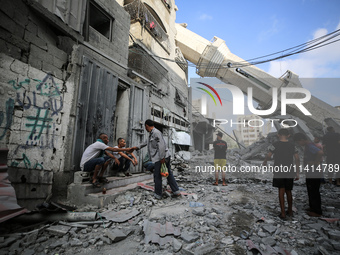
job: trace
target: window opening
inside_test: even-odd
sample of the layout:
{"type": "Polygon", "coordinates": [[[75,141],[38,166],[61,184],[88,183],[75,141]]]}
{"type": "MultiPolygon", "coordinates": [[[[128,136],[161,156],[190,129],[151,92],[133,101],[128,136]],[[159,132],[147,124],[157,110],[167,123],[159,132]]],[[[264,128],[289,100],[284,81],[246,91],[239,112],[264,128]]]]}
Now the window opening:
{"type": "Polygon", "coordinates": [[[112,18],[103,10],[98,6],[91,2],[90,3],[89,25],[94,29],[103,35],[110,40],[111,40],[112,36],[112,32],[111,34],[112,28],[113,18],[112,18]]]}

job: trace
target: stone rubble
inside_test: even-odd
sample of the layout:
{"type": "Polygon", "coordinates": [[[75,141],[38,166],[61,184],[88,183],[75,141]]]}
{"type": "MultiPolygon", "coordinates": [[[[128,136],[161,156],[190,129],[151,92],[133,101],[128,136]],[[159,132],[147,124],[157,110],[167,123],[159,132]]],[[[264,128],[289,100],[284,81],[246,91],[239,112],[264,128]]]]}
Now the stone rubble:
{"type": "MultiPolygon", "coordinates": [[[[214,174],[209,172],[196,172],[196,166],[212,164],[213,151],[201,153],[194,151],[191,162],[174,160],[172,166],[181,191],[189,193],[189,195],[178,198],[167,197],[160,200],[154,199],[151,191],[139,188],[122,193],[116,197],[114,202],[101,209],[88,205],[76,210],[80,212],[96,212],[100,215],[102,223],[93,224],[58,222],[37,224],[32,228],[16,224],[14,220],[0,225],[0,254],[66,254],[181,254],[225,254],[236,255],[267,254],[271,249],[291,252],[289,254],[309,255],[326,254],[334,255],[340,253],[340,187],[330,184],[323,184],[321,188],[323,217],[319,218],[311,218],[304,211],[308,204],[307,192],[303,175],[294,185],[293,193],[294,205],[294,216],[283,221],[278,217],[279,209],[277,190],[272,186],[270,174],[255,173],[248,176],[236,173],[226,173],[228,186],[213,186],[214,174]],[[180,234],[168,233],[160,238],[159,234],[142,230],[146,220],[161,229],[168,224],[180,230],[180,234]],[[108,211],[115,212],[111,215],[119,218],[115,221],[105,220],[103,214],[108,211]],[[262,252],[249,251],[247,244],[249,240],[262,252]],[[130,214],[131,217],[122,217],[130,214]]],[[[252,164],[241,159],[247,152],[236,149],[228,152],[228,163],[238,167],[252,164]]],[[[256,152],[255,159],[260,160],[264,153],[256,152]]]]}

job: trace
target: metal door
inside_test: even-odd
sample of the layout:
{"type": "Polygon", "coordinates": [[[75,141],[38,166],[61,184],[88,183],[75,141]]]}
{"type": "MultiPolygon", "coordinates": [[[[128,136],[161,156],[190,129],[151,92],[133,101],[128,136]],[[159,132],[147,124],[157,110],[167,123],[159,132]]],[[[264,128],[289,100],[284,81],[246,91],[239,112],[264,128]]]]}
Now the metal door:
{"type": "Polygon", "coordinates": [[[83,56],[83,62],[80,80],[77,109],[77,113],[75,129],[73,155],[73,163],[75,166],[75,170],[80,170],[79,164],[84,150],[97,139],[100,133],[105,133],[108,135],[110,142],[112,142],[113,136],[113,131],[114,117],[116,106],[117,91],[118,85],[118,77],[113,74],[113,72],[85,56],[83,56]]]}
{"type": "MultiPolygon", "coordinates": [[[[131,103],[131,116],[130,121],[131,125],[131,133],[129,146],[134,146],[138,145],[146,139],[145,131],[144,127],[144,123],[147,118],[148,109],[145,104],[146,102],[144,90],[138,87],[134,86],[133,89],[133,93],[131,103]]],[[[143,148],[142,150],[134,152],[139,162],[138,166],[129,168],[131,172],[141,172],[143,169],[142,163],[145,156],[147,152],[147,148],[143,148]]]]}

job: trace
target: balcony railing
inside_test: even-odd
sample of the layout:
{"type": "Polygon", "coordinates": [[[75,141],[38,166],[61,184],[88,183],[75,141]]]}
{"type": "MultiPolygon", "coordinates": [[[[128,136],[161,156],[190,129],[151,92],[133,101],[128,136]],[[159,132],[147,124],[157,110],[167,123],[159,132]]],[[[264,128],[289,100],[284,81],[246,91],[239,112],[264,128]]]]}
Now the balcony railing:
{"type": "Polygon", "coordinates": [[[135,20],[141,22],[141,23],[157,40],[168,52],[170,51],[170,47],[168,41],[168,36],[167,34],[157,20],[143,3],[143,2],[139,0],[136,0],[124,6],[125,10],[130,14],[131,20],[135,20]]]}

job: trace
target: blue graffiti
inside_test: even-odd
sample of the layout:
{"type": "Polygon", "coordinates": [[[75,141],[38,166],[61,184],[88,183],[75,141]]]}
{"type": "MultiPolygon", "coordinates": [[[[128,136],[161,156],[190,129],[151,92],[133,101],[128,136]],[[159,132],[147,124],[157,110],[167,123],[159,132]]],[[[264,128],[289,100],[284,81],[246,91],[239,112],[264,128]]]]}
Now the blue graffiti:
{"type": "Polygon", "coordinates": [[[18,167],[21,163],[22,161],[26,169],[34,169],[43,170],[44,168],[42,164],[44,163],[39,164],[41,163],[35,163],[33,167],[32,167],[31,163],[29,159],[26,155],[26,154],[23,153],[22,156],[23,158],[21,162],[16,161],[12,161],[11,166],[14,167],[18,167]]]}

